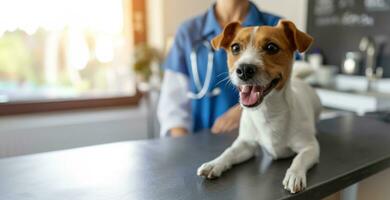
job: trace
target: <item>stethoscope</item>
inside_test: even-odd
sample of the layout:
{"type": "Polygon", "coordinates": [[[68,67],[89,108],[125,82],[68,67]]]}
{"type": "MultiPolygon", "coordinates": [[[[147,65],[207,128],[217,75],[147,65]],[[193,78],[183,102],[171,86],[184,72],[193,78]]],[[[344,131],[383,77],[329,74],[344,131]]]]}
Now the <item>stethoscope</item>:
{"type": "Polygon", "coordinates": [[[214,55],[215,53],[210,44],[209,41],[205,40],[192,49],[190,56],[191,66],[191,68],[196,89],[197,92],[190,92],[192,91],[187,92],[187,94],[188,98],[195,99],[201,99],[207,96],[208,97],[218,96],[221,92],[221,88],[219,87],[214,88],[211,92],[208,91],[210,87],[213,70],[213,63],[214,55]],[[200,76],[198,71],[197,56],[197,52],[200,48],[202,45],[208,49],[207,64],[207,68],[205,78],[205,80],[202,87],[202,85],[200,80],[200,76]]]}

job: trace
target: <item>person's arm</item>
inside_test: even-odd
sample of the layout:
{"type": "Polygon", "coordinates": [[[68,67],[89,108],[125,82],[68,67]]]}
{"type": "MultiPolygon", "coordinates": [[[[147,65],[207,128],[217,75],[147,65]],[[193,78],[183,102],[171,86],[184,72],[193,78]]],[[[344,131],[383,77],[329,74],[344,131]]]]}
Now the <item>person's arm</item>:
{"type": "Polygon", "coordinates": [[[240,105],[238,104],[237,104],[231,108],[218,118],[217,119],[213,125],[211,131],[216,134],[223,133],[227,133],[232,131],[238,129],[240,123],[240,119],[242,110],[240,105]]]}
{"type": "Polygon", "coordinates": [[[191,125],[191,119],[190,100],[187,96],[188,86],[188,78],[183,74],[179,72],[175,72],[170,70],[166,70],[164,75],[158,107],[157,113],[160,124],[161,129],[160,130],[161,136],[166,136],[169,134],[174,137],[182,136],[187,134],[190,129],[191,125]]]}

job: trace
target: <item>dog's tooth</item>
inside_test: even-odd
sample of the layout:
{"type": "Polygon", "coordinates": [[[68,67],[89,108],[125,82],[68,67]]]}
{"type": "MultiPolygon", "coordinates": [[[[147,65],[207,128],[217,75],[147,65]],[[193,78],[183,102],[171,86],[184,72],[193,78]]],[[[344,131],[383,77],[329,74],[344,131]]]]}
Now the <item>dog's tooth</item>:
{"type": "Polygon", "coordinates": [[[261,86],[259,91],[260,95],[262,95],[264,90],[263,86],[262,88],[261,86]]]}

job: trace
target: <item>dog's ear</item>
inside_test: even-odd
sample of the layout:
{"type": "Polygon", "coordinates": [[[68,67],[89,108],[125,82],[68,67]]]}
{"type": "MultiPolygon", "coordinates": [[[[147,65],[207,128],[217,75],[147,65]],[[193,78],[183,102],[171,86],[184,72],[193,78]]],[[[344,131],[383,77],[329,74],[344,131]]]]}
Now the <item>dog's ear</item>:
{"type": "Polygon", "coordinates": [[[296,50],[297,50],[302,53],[303,52],[307,50],[309,48],[313,41],[313,38],[309,35],[297,29],[294,23],[290,21],[286,20],[280,20],[277,25],[277,27],[279,27],[283,29],[287,37],[293,46],[295,51],[296,50]]]}
{"type": "Polygon", "coordinates": [[[211,40],[211,44],[214,49],[224,48],[224,49],[228,48],[231,42],[232,42],[238,31],[241,28],[241,24],[238,22],[232,22],[228,24],[227,24],[221,34],[220,34],[211,40]]]}

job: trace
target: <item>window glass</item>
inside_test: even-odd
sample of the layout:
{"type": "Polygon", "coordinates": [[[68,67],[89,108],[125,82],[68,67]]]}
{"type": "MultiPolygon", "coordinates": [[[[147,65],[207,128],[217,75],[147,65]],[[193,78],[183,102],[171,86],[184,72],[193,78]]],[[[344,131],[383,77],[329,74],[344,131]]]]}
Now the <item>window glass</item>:
{"type": "Polygon", "coordinates": [[[131,95],[135,94],[135,85],[131,67],[131,57],[132,43],[129,36],[130,23],[126,20],[127,14],[123,5],[123,0],[49,0],[5,0],[0,2],[0,102],[27,101],[34,101],[63,98],[94,98],[131,95]]]}

